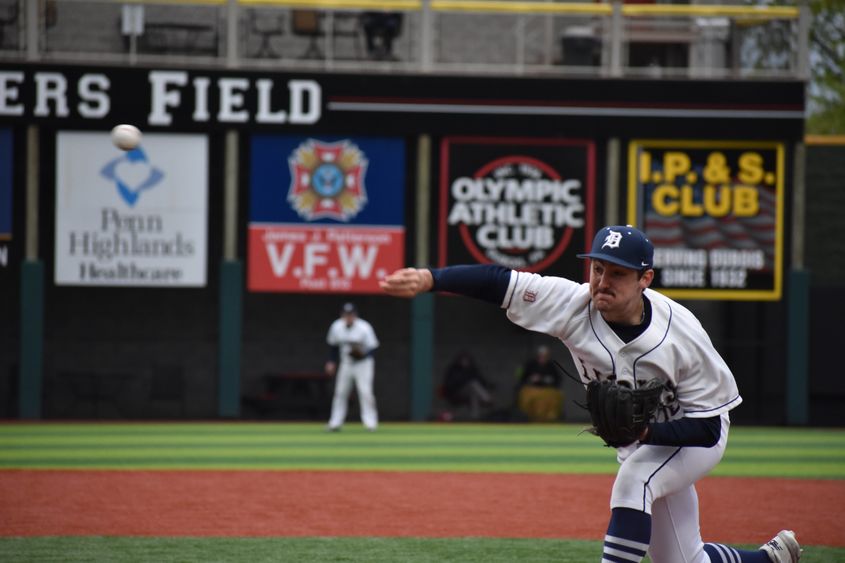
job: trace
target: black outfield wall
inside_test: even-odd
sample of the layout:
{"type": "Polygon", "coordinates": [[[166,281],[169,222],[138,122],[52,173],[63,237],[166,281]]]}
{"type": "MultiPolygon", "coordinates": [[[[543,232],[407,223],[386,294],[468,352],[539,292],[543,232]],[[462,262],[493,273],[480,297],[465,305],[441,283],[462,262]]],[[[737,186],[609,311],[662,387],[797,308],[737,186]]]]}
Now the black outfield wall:
{"type": "MultiPolygon", "coordinates": [[[[803,136],[804,84],[787,82],[580,80],[499,77],[387,76],[265,73],[205,70],[2,65],[19,89],[0,113],[0,128],[11,129],[14,142],[13,228],[7,263],[0,272],[0,417],[16,417],[16,387],[20,340],[20,268],[24,247],[25,134],[27,124],[40,125],[41,142],[39,255],[45,266],[44,380],[43,413],[46,418],[214,418],[217,414],[219,286],[223,206],[223,132],[232,128],[241,131],[238,255],[244,261],[246,243],[249,136],[253,132],[311,135],[391,135],[406,140],[406,261],[413,264],[417,230],[414,185],[417,136],[431,135],[435,149],[442,136],[461,135],[592,139],[596,146],[597,221],[604,221],[606,140],[648,138],[778,140],[790,147],[803,136]],[[210,142],[207,286],[189,289],[140,289],[55,286],[53,279],[55,200],[55,133],[60,130],[108,130],[118,122],[137,123],[144,131],[207,132],[210,142]],[[223,78],[244,79],[244,121],[233,121],[219,111],[223,78]],[[59,74],[66,80],[67,114],[49,97],[45,111],[38,111],[38,73],[59,74]],[[209,78],[206,119],[197,111],[196,78],[209,78]],[[260,103],[289,112],[283,123],[261,121],[260,103]],[[261,101],[259,81],[271,82],[270,96],[261,101]],[[175,82],[164,83],[161,72],[175,72],[175,82]],[[179,102],[164,96],[164,90],[180,93],[179,102]]],[[[375,388],[381,415],[386,421],[410,418],[410,302],[373,295],[244,293],[241,369],[242,416],[321,419],[328,411],[328,398],[305,385],[297,389],[304,404],[277,409],[268,401],[265,376],[283,373],[320,372],[326,357],[325,333],[344,301],[354,300],[380,336],[375,388]]],[[[785,303],[695,301],[684,303],[696,312],[735,373],[745,400],[733,419],[745,422],[777,424],[785,422],[785,303]]],[[[436,388],[450,359],[460,350],[470,350],[494,385],[499,418],[505,419],[512,406],[516,370],[537,345],[551,340],[511,325],[499,308],[483,303],[437,295],[434,308],[435,348],[433,383],[436,388]]],[[[841,198],[841,151],[810,147],[808,154],[808,263],[815,284],[841,288],[842,276],[819,249],[830,243],[841,198]]],[[[829,368],[819,316],[813,313],[811,423],[841,425],[827,395],[829,368]]],[[[572,402],[581,391],[567,383],[567,419],[585,418],[572,402]]],[[[831,302],[824,303],[814,285],[813,307],[830,312],[831,302]]],[[[553,355],[565,365],[572,366],[565,348],[557,344],[553,355]]],[[[431,248],[436,248],[436,217],[431,216],[431,248]]],[[[432,187],[432,209],[437,209],[437,189],[432,187]]],[[[444,405],[435,397],[433,416],[444,405]]],[[[436,178],[437,158],[434,154],[431,173],[436,178]]]]}

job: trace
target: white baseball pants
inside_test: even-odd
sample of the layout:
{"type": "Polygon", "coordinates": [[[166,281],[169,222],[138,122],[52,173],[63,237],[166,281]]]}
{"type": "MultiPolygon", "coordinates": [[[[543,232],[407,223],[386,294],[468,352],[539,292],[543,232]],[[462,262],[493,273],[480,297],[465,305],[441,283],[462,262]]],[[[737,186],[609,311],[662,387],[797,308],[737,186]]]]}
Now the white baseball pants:
{"type": "Polygon", "coordinates": [[[378,415],[373,390],[374,368],[374,359],[370,357],[357,361],[342,361],[338,368],[330,418],[328,425],[332,428],[339,428],[345,421],[347,414],[349,396],[354,382],[359,400],[362,424],[368,429],[375,430],[378,424],[378,415]]]}
{"type": "Polygon", "coordinates": [[[677,447],[641,445],[623,461],[614,483],[611,498],[611,508],[624,507],[647,512],[652,516],[651,544],[648,553],[653,563],[709,563],[711,558],[703,551],[704,544],[700,534],[698,497],[694,486],[696,482],[710,472],[722,458],[726,447],[730,422],[726,412],[721,417],[721,435],[718,443],[712,447],[677,447]]]}

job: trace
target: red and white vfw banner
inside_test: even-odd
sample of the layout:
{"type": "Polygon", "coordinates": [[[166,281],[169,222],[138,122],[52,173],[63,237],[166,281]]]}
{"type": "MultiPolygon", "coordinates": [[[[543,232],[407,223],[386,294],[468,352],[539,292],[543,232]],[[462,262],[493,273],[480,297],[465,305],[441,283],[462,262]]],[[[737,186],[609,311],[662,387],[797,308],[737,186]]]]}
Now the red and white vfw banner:
{"type": "Polygon", "coordinates": [[[404,229],[399,227],[362,227],[350,228],[295,224],[291,225],[251,225],[249,231],[249,260],[250,264],[249,289],[254,291],[329,292],[379,293],[378,281],[388,273],[403,266],[404,229]]]}

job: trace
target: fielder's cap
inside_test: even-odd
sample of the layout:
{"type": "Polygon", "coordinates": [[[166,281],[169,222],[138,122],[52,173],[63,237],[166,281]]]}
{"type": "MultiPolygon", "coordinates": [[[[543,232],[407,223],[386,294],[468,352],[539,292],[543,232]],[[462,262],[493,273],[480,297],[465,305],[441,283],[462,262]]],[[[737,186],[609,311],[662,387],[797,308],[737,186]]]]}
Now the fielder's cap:
{"type": "Polygon", "coordinates": [[[594,239],[591,252],[576,255],[580,258],[590,258],[602,260],[628,268],[641,270],[653,268],[654,246],[643,232],[631,226],[609,226],[599,230],[594,239]]]}
{"type": "Polygon", "coordinates": [[[351,302],[347,302],[342,306],[342,310],[341,310],[343,314],[355,314],[357,313],[357,309],[355,305],[351,302]]]}

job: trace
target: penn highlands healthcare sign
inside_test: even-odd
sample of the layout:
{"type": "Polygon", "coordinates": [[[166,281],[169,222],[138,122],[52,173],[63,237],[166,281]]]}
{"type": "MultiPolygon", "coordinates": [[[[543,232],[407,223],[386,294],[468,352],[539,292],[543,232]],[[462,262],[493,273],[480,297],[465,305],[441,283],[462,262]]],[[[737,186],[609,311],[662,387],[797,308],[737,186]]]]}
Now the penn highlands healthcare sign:
{"type": "Polygon", "coordinates": [[[61,285],[160,287],[200,287],[206,284],[206,263],[208,187],[208,144],[206,135],[157,133],[145,135],[142,144],[132,151],[124,152],[114,148],[107,132],[60,131],[57,135],[56,178],[55,283],[61,285]]]}

